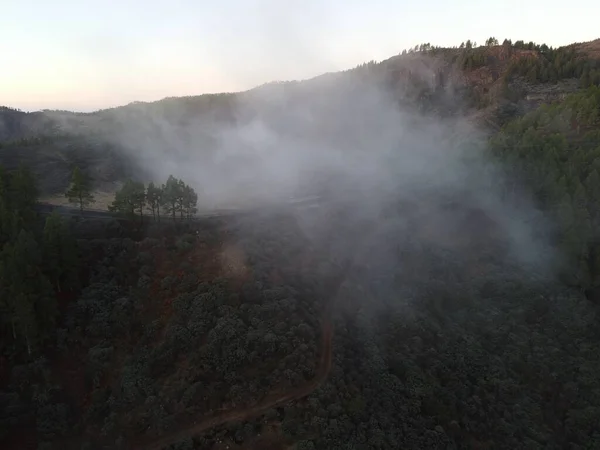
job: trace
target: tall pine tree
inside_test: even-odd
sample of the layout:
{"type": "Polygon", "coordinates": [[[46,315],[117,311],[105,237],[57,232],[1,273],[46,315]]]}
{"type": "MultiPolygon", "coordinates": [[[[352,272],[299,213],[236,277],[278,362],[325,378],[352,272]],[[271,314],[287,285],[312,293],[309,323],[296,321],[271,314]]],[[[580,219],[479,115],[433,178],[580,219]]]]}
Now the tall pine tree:
{"type": "Polygon", "coordinates": [[[153,219],[160,221],[160,207],[162,200],[162,189],[156,186],[151,181],[147,187],[146,194],[146,198],[148,210],[152,213],[153,219]]]}
{"type": "Polygon", "coordinates": [[[75,167],[72,174],[70,187],[65,194],[69,202],[77,204],[80,210],[80,214],[83,214],[83,209],[96,201],[92,193],[91,181],[88,176],[81,171],[79,167],[75,167]]]}
{"type": "Polygon", "coordinates": [[[181,203],[183,195],[182,188],[182,183],[171,174],[163,188],[163,209],[170,215],[175,222],[177,212],[181,203]]]}
{"type": "Polygon", "coordinates": [[[137,211],[143,217],[143,209],[145,204],[146,194],[145,188],[143,183],[134,181],[129,178],[124,184],[120,190],[116,192],[115,199],[109,208],[110,211],[114,211],[129,217],[134,217],[137,211]]]}

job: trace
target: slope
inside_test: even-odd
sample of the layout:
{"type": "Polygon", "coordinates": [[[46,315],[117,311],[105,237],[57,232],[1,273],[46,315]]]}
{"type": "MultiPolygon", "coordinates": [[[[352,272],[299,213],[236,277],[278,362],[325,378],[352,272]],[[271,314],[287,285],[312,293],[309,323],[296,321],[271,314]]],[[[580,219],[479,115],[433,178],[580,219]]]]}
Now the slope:
{"type": "Polygon", "coordinates": [[[18,162],[27,162],[40,177],[43,194],[50,198],[66,188],[68,173],[75,164],[89,170],[100,192],[113,192],[126,177],[134,175],[139,179],[162,178],[169,174],[157,173],[157,168],[167,157],[171,171],[179,171],[184,165],[195,164],[207,168],[206,173],[220,171],[214,160],[224,144],[222,134],[263,123],[276,133],[292,131],[299,135],[316,129],[306,130],[289,114],[281,118],[288,105],[294,105],[299,114],[314,115],[313,121],[328,127],[327,112],[341,95],[347,95],[349,85],[358,81],[380,86],[399,106],[442,116],[461,114],[470,117],[479,127],[493,129],[545,102],[559,100],[580,87],[600,83],[599,40],[553,49],[541,44],[506,41],[501,45],[474,46],[468,42],[457,48],[441,48],[426,44],[378,63],[371,62],[343,72],[326,74],[304,81],[269,83],[246,92],[171,98],[149,103],[138,102],[92,113],[72,113],[64,111],[25,113],[4,108],[0,113],[0,163],[12,167],[18,162]]]}

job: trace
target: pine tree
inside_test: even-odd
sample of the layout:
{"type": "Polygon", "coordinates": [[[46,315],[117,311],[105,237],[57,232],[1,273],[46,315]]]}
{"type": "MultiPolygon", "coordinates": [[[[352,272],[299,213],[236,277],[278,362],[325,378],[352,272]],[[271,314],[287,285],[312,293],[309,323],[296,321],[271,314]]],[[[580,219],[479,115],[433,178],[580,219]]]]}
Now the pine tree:
{"type": "Polygon", "coordinates": [[[184,217],[185,207],[185,199],[186,185],[182,180],[178,180],[177,183],[178,187],[177,188],[177,196],[176,201],[177,209],[179,212],[181,221],[184,217]]]}
{"type": "Polygon", "coordinates": [[[140,214],[140,220],[143,221],[143,214],[144,208],[146,204],[146,190],[144,184],[141,182],[135,182],[134,187],[132,192],[133,198],[133,202],[135,206],[136,211],[140,214]]]}
{"type": "Polygon", "coordinates": [[[189,186],[190,185],[185,185],[183,191],[183,205],[185,213],[186,218],[190,219],[197,211],[197,195],[194,189],[189,186]]]}
{"type": "Polygon", "coordinates": [[[179,210],[178,207],[181,203],[182,195],[182,183],[171,174],[163,188],[163,207],[167,213],[172,216],[174,222],[176,218],[176,212],[179,210]]]}
{"type": "Polygon", "coordinates": [[[70,203],[78,204],[80,210],[80,214],[83,214],[83,209],[93,203],[96,203],[93,194],[92,195],[91,180],[77,167],[75,167],[72,174],[71,184],[65,195],[70,203]]]}
{"type": "Polygon", "coordinates": [[[151,212],[154,220],[158,219],[160,222],[160,207],[162,200],[162,188],[155,186],[153,182],[150,182],[147,188],[146,193],[146,197],[148,208],[151,212]]]}
{"type": "Polygon", "coordinates": [[[115,194],[115,198],[112,203],[109,207],[109,211],[118,213],[123,215],[132,217],[135,213],[135,207],[132,202],[132,198],[128,191],[130,188],[128,179],[124,184],[115,194]]]}
{"type": "Polygon", "coordinates": [[[135,216],[136,212],[139,212],[141,217],[143,216],[143,210],[145,203],[146,194],[144,184],[140,182],[136,182],[130,179],[124,183],[124,184],[120,190],[116,192],[115,199],[109,208],[109,210],[123,214],[130,217],[135,216]]]}

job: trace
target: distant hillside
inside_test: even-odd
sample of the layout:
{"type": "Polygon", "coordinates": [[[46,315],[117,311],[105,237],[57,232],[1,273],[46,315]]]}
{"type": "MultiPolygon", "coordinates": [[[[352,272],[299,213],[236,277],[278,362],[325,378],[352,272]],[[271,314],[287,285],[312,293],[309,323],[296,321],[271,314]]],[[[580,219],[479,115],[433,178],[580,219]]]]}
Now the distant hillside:
{"type": "Polygon", "coordinates": [[[54,121],[43,112],[26,113],[16,109],[0,106],[0,142],[13,141],[32,136],[54,134],[57,130],[57,126],[54,121]]]}
{"type": "Polygon", "coordinates": [[[85,114],[65,111],[50,111],[27,113],[8,108],[0,108],[0,163],[12,167],[23,161],[30,164],[39,176],[42,190],[47,197],[59,196],[66,187],[70,170],[75,164],[90,170],[99,190],[110,193],[125,176],[151,178],[155,167],[160,166],[166,151],[177,167],[191,164],[190,155],[206,155],[193,163],[207,167],[215,162],[212,152],[221,136],[214,131],[223,125],[241,127],[259,119],[277,132],[291,136],[309,132],[293,120],[293,114],[310,115],[320,132],[332,134],[331,116],[339,110],[351,108],[352,82],[379,86],[397,104],[430,114],[445,116],[463,115],[484,128],[495,130],[510,120],[534,109],[543,103],[563,100],[567,95],[585,87],[600,84],[600,40],[553,49],[543,44],[505,41],[500,44],[491,37],[482,47],[468,41],[455,48],[442,48],[424,44],[378,63],[370,62],[343,72],[325,74],[308,80],[269,83],[242,93],[211,94],[165,99],[150,103],[136,102],[123,106],[85,114]]]}

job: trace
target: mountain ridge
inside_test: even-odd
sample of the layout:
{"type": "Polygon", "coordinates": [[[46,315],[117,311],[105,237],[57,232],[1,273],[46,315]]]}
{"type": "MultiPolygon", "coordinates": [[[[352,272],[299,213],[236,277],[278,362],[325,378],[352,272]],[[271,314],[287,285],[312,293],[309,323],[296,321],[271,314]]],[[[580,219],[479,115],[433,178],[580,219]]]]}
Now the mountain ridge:
{"type": "MultiPolygon", "coordinates": [[[[41,190],[50,202],[64,203],[62,196],[73,167],[77,165],[89,170],[97,189],[109,198],[123,178],[136,176],[149,181],[153,176],[149,167],[139,167],[139,155],[148,155],[148,148],[160,148],[171,154],[187,155],[202,148],[209,153],[220,136],[213,131],[224,127],[245,127],[257,120],[271,126],[277,123],[293,135],[302,135],[302,127],[289,116],[290,106],[299,114],[312,116],[312,121],[322,122],[322,129],[327,130],[328,114],[345,101],[351,108],[351,102],[345,99],[356,91],[354,84],[364,87],[376,86],[389,101],[404,109],[445,117],[462,116],[482,130],[496,131],[511,119],[521,116],[544,103],[559,101],[588,84],[600,84],[600,39],[552,49],[544,44],[505,41],[501,44],[491,37],[485,46],[475,46],[469,40],[457,47],[445,48],[422,44],[379,62],[371,61],[343,71],[325,73],[308,79],[270,82],[242,92],[169,97],[151,102],[137,102],[87,113],[52,110],[25,112],[5,107],[0,108],[0,163],[12,169],[20,163],[29,164],[40,178],[41,190]]],[[[147,166],[154,164],[144,156],[147,166]]]]}
{"type": "MultiPolygon", "coordinates": [[[[425,53],[426,55],[427,50],[414,51],[412,48],[410,51],[404,51],[377,62],[373,60],[348,69],[338,71],[326,72],[308,78],[288,80],[275,80],[266,82],[246,90],[227,92],[195,94],[180,96],[168,96],[160,99],[148,101],[135,100],[126,104],[113,106],[87,112],[81,112],[59,109],[44,109],[26,112],[14,107],[0,105],[0,111],[5,109],[24,114],[53,113],[67,113],[80,116],[87,116],[117,109],[147,105],[181,99],[199,99],[205,97],[216,97],[226,95],[237,95],[268,88],[272,86],[288,85],[313,82],[320,79],[353,71],[366,65],[372,64],[379,65],[395,62],[400,57],[409,57],[425,53]]],[[[560,49],[572,49],[589,58],[600,59],[600,38],[589,41],[577,42],[555,48],[560,49]]],[[[496,45],[494,46],[478,46],[473,49],[483,49],[492,53],[505,51],[505,45],[496,45]]],[[[519,57],[538,56],[535,50],[520,49],[515,56],[519,57]]],[[[453,47],[431,47],[442,51],[459,52],[465,49],[455,46],[453,47]]],[[[467,75],[467,79],[474,79],[467,75]]],[[[531,42],[524,45],[534,44],[531,42]]]]}

